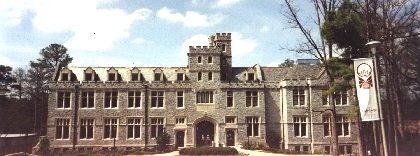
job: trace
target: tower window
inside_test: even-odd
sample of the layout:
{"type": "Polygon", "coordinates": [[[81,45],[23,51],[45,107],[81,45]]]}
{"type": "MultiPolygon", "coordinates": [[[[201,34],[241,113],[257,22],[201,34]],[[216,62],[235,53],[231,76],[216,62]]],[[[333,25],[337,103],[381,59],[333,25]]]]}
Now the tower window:
{"type": "Polygon", "coordinates": [[[200,72],[198,72],[197,79],[199,81],[203,80],[202,79],[202,73],[200,72]]]}
{"type": "Polygon", "coordinates": [[[222,51],[226,51],[226,45],[224,44],[222,44],[222,51]]]}
{"type": "Polygon", "coordinates": [[[213,80],[212,77],[213,76],[212,72],[209,72],[208,75],[208,80],[213,80]]]}
{"type": "Polygon", "coordinates": [[[208,63],[213,63],[212,58],[210,55],[208,58],[208,63]]]}
{"type": "Polygon", "coordinates": [[[198,60],[197,63],[202,63],[202,57],[200,56],[198,56],[198,60]]]}

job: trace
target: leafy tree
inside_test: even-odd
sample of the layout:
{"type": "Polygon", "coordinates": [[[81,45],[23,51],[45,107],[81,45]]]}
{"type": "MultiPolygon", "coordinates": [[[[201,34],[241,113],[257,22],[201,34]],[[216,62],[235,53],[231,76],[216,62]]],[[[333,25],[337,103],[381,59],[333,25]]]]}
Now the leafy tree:
{"type": "Polygon", "coordinates": [[[16,81],[12,75],[11,73],[12,71],[12,67],[3,65],[0,65],[0,89],[5,90],[3,89],[7,89],[8,85],[9,85],[14,82],[16,82],[16,81]]]}
{"type": "Polygon", "coordinates": [[[281,67],[292,67],[294,65],[295,61],[290,59],[289,57],[288,59],[287,59],[282,63],[277,66],[281,67]]]}
{"type": "Polygon", "coordinates": [[[66,66],[72,62],[73,58],[69,56],[69,54],[67,52],[67,48],[62,45],[58,44],[52,44],[47,47],[42,49],[39,54],[41,55],[41,58],[38,58],[36,62],[31,61],[31,67],[33,63],[41,64],[40,65],[45,68],[49,71],[48,73],[50,77],[52,73],[53,73],[55,68],[60,62],[61,66],[66,66]]]}

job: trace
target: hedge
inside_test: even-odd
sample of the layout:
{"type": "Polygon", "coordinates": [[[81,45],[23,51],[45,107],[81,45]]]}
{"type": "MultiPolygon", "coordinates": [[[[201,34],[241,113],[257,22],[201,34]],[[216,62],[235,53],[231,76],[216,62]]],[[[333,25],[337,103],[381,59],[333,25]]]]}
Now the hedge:
{"type": "Polygon", "coordinates": [[[228,147],[200,147],[198,148],[184,148],[179,151],[179,154],[182,155],[238,155],[238,151],[234,148],[228,147]]]}

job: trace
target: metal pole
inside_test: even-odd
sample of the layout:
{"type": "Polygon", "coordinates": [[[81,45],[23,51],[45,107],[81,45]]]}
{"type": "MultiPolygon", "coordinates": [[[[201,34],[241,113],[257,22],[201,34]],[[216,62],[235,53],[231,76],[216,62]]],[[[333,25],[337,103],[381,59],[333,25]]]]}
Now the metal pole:
{"type": "Polygon", "coordinates": [[[388,148],[387,143],[384,126],[384,122],[382,110],[381,97],[380,98],[379,80],[377,69],[376,52],[376,46],[377,46],[382,42],[376,41],[372,41],[366,44],[371,47],[372,55],[373,53],[374,69],[375,74],[376,80],[375,78],[376,88],[377,98],[379,110],[379,115],[381,126],[381,134],[383,142],[384,156],[388,156],[388,148]]]}

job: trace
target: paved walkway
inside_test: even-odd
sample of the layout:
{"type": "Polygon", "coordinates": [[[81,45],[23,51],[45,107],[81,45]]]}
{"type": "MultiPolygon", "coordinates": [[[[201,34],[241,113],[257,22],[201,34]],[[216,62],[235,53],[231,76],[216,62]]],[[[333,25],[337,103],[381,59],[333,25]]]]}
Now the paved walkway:
{"type": "MultiPolygon", "coordinates": [[[[260,150],[249,150],[243,149],[236,147],[235,147],[239,152],[247,154],[250,156],[286,156],[287,154],[268,153],[260,150]]],[[[179,156],[179,151],[174,151],[170,153],[160,154],[156,154],[152,156],[179,156]]],[[[309,154],[303,155],[295,155],[295,154],[292,156],[329,156],[327,155],[313,155],[309,154]]]]}

